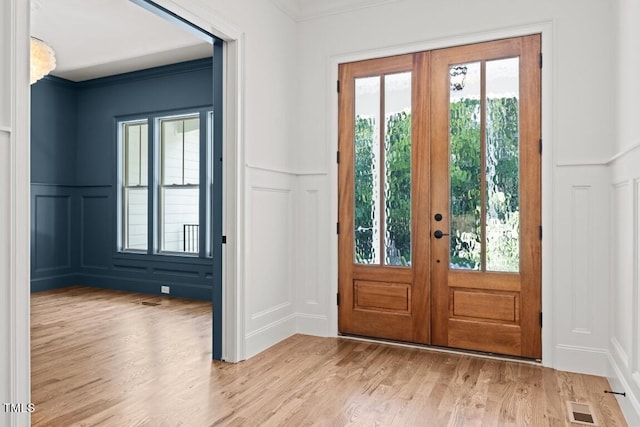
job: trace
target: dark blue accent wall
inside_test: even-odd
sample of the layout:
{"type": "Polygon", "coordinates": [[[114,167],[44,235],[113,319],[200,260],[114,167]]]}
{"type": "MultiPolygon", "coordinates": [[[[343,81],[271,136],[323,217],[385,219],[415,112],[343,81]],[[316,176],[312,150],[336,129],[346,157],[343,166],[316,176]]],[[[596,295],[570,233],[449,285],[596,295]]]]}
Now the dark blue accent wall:
{"type": "Polygon", "coordinates": [[[173,296],[212,300],[213,259],[205,258],[121,253],[117,251],[117,117],[205,107],[213,104],[212,59],[208,58],[79,83],[48,77],[32,86],[31,144],[32,196],[31,270],[33,291],[76,285],[83,285],[156,294],[160,294],[160,286],[169,285],[173,296]]]}
{"type": "Polygon", "coordinates": [[[36,183],[43,183],[61,185],[75,185],[75,164],[77,133],[77,93],[75,85],[69,81],[53,77],[48,77],[31,86],[32,101],[31,106],[32,123],[31,130],[31,182],[36,183]]]}

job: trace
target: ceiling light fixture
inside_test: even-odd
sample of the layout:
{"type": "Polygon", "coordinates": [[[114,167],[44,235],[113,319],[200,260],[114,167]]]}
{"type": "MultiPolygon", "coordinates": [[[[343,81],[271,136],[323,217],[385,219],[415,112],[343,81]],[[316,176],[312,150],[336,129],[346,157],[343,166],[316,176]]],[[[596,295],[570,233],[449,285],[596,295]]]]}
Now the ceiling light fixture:
{"type": "Polygon", "coordinates": [[[33,84],[55,69],[56,65],[56,60],[54,51],[50,46],[41,40],[31,36],[30,41],[30,84],[33,84]]]}

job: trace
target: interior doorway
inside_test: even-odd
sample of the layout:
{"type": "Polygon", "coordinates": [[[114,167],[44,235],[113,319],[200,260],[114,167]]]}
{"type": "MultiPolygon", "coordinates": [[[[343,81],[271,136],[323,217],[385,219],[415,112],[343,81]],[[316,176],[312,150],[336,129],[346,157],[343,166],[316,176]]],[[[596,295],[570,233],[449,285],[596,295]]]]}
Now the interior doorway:
{"type": "MultiPolygon", "coordinates": [[[[61,49],[62,43],[54,36],[46,37],[58,51],[58,70],[53,73],[54,84],[64,88],[66,104],[52,102],[57,108],[47,108],[45,113],[64,111],[67,116],[73,116],[76,89],[80,93],[81,87],[89,91],[90,81],[116,74],[134,73],[163,66],[171,68],[176,64],[191,63],[186,67],[190,71],[208,68],[208,74],[196,81],[208,80],[207,84],[199,91],[211,93],[212,80],[215,88],[213,97],[215,112],[211,117],[210,134],[205,138],[213,140],[212,149],[201,155],[202,160],[207,159],[207,168],[211,170],[212,182],[209,188],[203,189],[202,193],[210,193],[206,202],[200,205],[201,214],[200,241],[211,247],[211,251],[203,249],[194,252],[197,256],[187,256],[183,253],[177,254],[163,254],[151,243],[147,253],[127,251],[114,238],[120,228],[115,219],[118,214],[115,208],[118,197],[115,196],[119,178],[114,176],[121,150],[113,148],[116,140],[116,132],[112,123],[116,117],[122,118],[122,114],[126,115],[143,102],[136,103],[135,95],[145,91],[130,92],[122,91],[116,93],[121,97],[117,102],[121,105],[127,104],[128,110],[105,109],[104,120],[108,123],[106,127],[94,126],[95,138],[84,137],[82,143],[69,142],[70,147],[48,147],[56,156],[40,156],[43,162],[53,163],[60,153],[70,153],[69,160],[59,166],[64,173],[51,173],[46,176],[41,167],[33,168],[40,173],[38,180],[32,182],[32,198],[38,199],[31,205],[39,209],[40,217],[35,217],[32,223],[44,228],[49,227],[53,233],[31,233],[39,237],[36,244],[32,245],[32,260],[37,259],[35,270],[40,276],[32,276],[42,288],[63,286],[78,283],[85,283],[91,286],[118,288],[117,282],[127,282],[119,289],[153,293],[160,293],[163,287],[169,288],[169,286],[161,286],[150,277],[158,275],[162,269],[170,275],[178,276],[177,280],[166,276],[162,279],[166,285],[171,285],[171,295],[212,300],[217,308],[214,312],[215,317],[212,348],[212,356],[217,359],[222,358],[222,281],[221,277],[222,267],[222,164],[222,80],[222,61],[223,41],[191,24],[177,15],[150,2],[144,4],[158,16],[154,16],[140,7],[140,2],[121,1],[110,5],[92,5],[99,10],[74,9],[58,7],[50,8],[48,4],[35,1],[32,7],[32,16],[35,8],[35,15],[41,14],[40,19],[32,19],[35,31],[42,31],[42,21],[48,24],[52,21],[50,13],[74,17],[83,16],[83,25],[91,25],[92,20],[111,22],[111,27],[117,28],[112,21],[108,21],[106,11],[111,12],[107,15],[112,17],[113,13],[127,15],[126,19],[134,19],[136,24],[134,28],[142,33],[153,34],[153,28],[157,28],[161,20],[167,33],[177,35],[170,40],[185,43],[176,33],[190,33],[189,37],[196,39],[195,44],[181,47],[176,49],[173,45],[158,54],[156,46],[153,55],[140,55],[139,44],[129,49],[120,47],[126,60],[111,59],[110,63],[93,66],[69,65],[68,58],[69,48],[61,49]],[[48,207],[53,207],[56,211],[48,217],[59,218],[55,221],[48,222],[41,219],[47,217],[48,207]],[[212,53],[219,60],[217,66],[210,66],[212,53]],[[199,277],[191,280],[196,284],[180,279],[180,275],[185,276],[199,277]],[[72,144],[75,144],[81,152],[73,156],[72,144]],[[95,150],[88,155],[94,146],[104,146],[103,152],[95,150]],[[93,143],[99,137],[107,140],[106,144],[93,143]],[[202,40],[209,50],[202,54],[202,40]],[[33,184],[37,185],[42,194],[33,191],[33,184]],[[213,282],[213,285],[203,286],[204,282],[213,282]],[[77,166],[84,170],[80,173],[76,172],[77,166]],[[152,264],[157,264],[160,268],[148,267],[152,264]],[[58,71],[64,73],[56,80],[58,71]],[[148,277],[141,277],[146,269],[148,277]],[[50,238],[49,243],[45,241],[45,237],[50,238]],[[196,33],[201,34],[197,37],[192,37],[196,33]],[[96,163],[103,167],[94,167],[96,163]],[[139,60],[135,58],[137,51],[139,60]],[[108,70],[116,70],[109,74],[108,70]],[[74,157],[81,159],[76,162],[74,157]],[[78,179],[81,174],[84,179],[78,179]],[[103,6],[107,9],[98,9],[103,6]],[[58,245],[64,249],[59,250],[58,245]],[[126,13],[122,13],[123,7],[126,13]]],[[[174,98],[177,91],[184,90],[180,95],[184,100],[175,103],[179,108],[213,104],[209,100],[203,101],[204,96],[192,101],[188,99],[194,88],[183,90],[188,86],[174,82],[157,90],[156,93],[165,93],[164,99],[174,98]],[[174,87],[180,88],[172,91],[174,87]]],[[[74,41],[91,38],[106,30],[101,27],[86,31],[82,37],[78,35],[85,27],[73,25],[62,25],[58,23],[58,27],[53,26],[55,31],[62,33],[59,38],[66,39],[75,32],[74,41]]],[[[161,95],[152,99],[162,101],[156,106],[152,105],[151,96],[138,96],[138,100],[146,98],[150,101],[133,114],[145,114],[156,111],[174,111],[174,107],[168,101],[163,103],[161,95]]],[[[76,127],[75,121],[71,119],[63,123],[53,120],[56,129],[61,128],[69,129],[62,139],[73,141],[75,137],[76,127]]],[[[45,98],[59,101],[58,91],[53,94],[47,93],[45,98]]],[[[149,237],[158,234],[149,220],[149,237]]],[[[132,45],[140,42],[144,37],[131,38],[128,42],[132,45]]],[[[163,70],[167,76],[175,69],[163,70]]],[[[87,121],[78,119],[79,127],[87,121]]],[[[133,26],[122,23],[123,27],[129,29],[133,26]]],[[[87,44],[99,46],[100,42],[87,44]]],[[[208,186],[204,181],[200,187],[208,186]]],[[[123,29],[117,31],[128,34],[123,29]]],[[[106,49],[93,49],[98,52],[106,49]]],[[[114,33],[108,32],[112,38],[114,33]]],[[[111,97],[117,97],[114,92],[111,97]]],[[[34,134],[32,131],[32,144],[34,134]]],[[[102,58],[107,58],[106,53],[102,58]]],[[[42,122],[39,126],[44,127],[42,122]]],[[[50,136],[54,136],[50,131],[50,136]]]]}
{"type": "Polygon", "coordinates": [[[540,34],[340,65],[339,124],[339,333],[358,335],[533,358],[541,358],[541,203],[540,34]]]}

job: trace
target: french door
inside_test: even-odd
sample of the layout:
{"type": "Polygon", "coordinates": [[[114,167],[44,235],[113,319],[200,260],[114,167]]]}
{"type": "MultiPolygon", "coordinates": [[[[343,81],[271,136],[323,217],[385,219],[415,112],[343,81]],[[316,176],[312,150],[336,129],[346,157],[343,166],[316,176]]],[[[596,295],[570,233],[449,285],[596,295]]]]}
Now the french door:
{"type": "Polygon", "coordinates": [[[540,36],[534,35],[340,65],[339,130],[339,329],[342,333],[535,358],[541,356],[540,293],[541,286],[540,77],[540,36]]]}

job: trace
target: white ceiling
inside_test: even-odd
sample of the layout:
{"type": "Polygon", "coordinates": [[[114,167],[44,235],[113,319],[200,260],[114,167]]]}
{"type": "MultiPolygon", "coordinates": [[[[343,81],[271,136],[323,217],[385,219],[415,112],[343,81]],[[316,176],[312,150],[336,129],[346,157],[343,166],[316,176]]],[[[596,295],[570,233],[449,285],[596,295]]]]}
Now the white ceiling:
{"type": "MultiPolygon", "coordinates": [[[[194,35],[133,3],[129,0],[31,0],[31,35],[49,43],[56,53],[57,66],[52,75],[74,81],[81,81],[210,56],[212,51],[211,45],[194,35]]],[[[401,0],[270,0],[297,22],[324,16],[382,4],[395,2],[401,0]]]]}
{"type": "Polygon", "coordinates": [[[56,52],[57,68],[50,74],[73,81],[80,81],[163,65],[211,56],[212,48],[211,44],[154,14],[127,0],[31,0],[31,35],[46,41],[56,52]]]}
{"type": "Polygon", "coordinates": [[[272,0],[277,6],[296,21],[304,21],[324,16],[336,14],[373,6],[400,1],[401,0],[272,0]]]}

